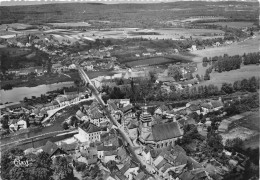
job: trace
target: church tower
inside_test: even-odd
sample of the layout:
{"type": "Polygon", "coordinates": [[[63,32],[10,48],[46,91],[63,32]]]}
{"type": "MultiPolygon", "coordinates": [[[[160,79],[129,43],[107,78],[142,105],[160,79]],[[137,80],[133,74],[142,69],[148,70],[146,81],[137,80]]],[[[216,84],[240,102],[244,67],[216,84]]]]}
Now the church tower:
{"type": "Polygon", "coordinates": [[[147,107],[145,103],[145,108],[144,106],[143,111],[140,116],[141,130],[141,131],[146,132],[151,132],[151,128],[153,119],[151,115],[147,110],[147,107]]]}
{"type": "Polygon", "coordinates": [[[153,117],[152,116],[147,110],[147,107],[145,103],[145,107],[144,107],[142,112],[140,116],[139,127],[139,136],[138,138],[141,143],[146,144],[153,144],[154,142],[152,132],[153,117]]]}

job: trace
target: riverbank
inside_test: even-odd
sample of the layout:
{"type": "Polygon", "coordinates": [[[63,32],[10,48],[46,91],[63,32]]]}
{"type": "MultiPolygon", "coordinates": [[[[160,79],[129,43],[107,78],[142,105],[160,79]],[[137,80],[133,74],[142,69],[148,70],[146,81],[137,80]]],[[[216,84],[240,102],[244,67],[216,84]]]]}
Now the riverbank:
{"type": "Polygon", "coordinates": [[[29,98],[33,96],[39,97],[41,94],[45,94],[49,91],[51,91],[65,87],[70,87],[75,85],[74,82],[60,82],[62,83],[58,83],[46,85],[41,85],[34,87],[20,87],[14,88],[11,90],[0,90],[1,99],[1,103],[12,102],[22,101],[25,97],[29,98]]]}
{"type": "MultiPolygon", "coordinates": [[[[35,87],[41,85],[55,84],[56,83],[67,82],[71,81],[73,82],[80,79],[79,75],[77,71],[73,72],[71,72],[64,74],[57,74],[59,75],[54,74],[52,75],[38,76],[34,78],[28,79],[17,79],[5,81],[1,81],[1,89],[4,89],[4,87],[9,85],[13,88],[18,87],[35,87]]],[[[100,76],[111,76],[117,72],[111,71],[89,71],[88,74],[91,79],[100,76]]]]}

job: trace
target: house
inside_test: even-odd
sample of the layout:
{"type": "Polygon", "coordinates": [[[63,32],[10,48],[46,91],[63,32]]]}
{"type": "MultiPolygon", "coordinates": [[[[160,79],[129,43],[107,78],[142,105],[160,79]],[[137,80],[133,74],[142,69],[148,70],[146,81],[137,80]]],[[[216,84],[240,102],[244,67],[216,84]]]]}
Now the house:
{"type": "Polygon", "coordinates": [[[121,108],[127,106],[129,103],[130,105],[130,99],[109,99],[107,102],[108,104],[113,102],[114,103],[115,103],[117,107],[121,108]]]}
{"type": "Polygon", "coordinates": [[[11,103],[0,105],[0,109],[1,111],[5,110],[14,111],[19,109],[24,106],[23,105],[21,102],[14,102],[12,103],[11,103]]]}
{"type": "Polygon", "coordinates": [[[129,135],[129,137],[133,140],[137,139],[138,135],[138,125],[135,124],[131,122],[130,122],[128,127],[127,125],[127,130],[129,131],[127,131],[129,135]]]}
{"type": "Polygon", "coordinates": [[[210,100],[210,104],[211,103],[213,107],[213,111],[217,111],[223,108],[224,106],[223,102],[222,101],[220,97],[219,100],[210,100]]]}
{"type": "Polygon", "coordinates": [[[127,153],[124,147],[125,146],[122,146],[117,149],[117,153],[116,160],[122,163],[125,163],[130,158],[127,153]]]}
{"type": "Polygon", "coordinates": [[[97,147],[88,147],[85,151],[84,149],[80,150],[80,155],[85,158],[88,165],[95,164],[96,164],[98,160],[98,156],[97,147]]]}
{"type": "Polygon", "coordinates": [[[70,64],[68,67],[68,69],[77,69],[76,65],[74,64],[70,64]]]}
{"type": "Polygon", "coordinates": [[[135,54],[136,57],[140,57],[140,55],[139,54],[135,54]]]}
{"type": "Polygon", "coordinates": [[[151,53],[142,53],[142,54],[144,57],[151,56],[151,53]]]}
{"type": "Polygon", "coordinates": [[[167,110],[168,112],[170,110],[169,107],[165,106],[167,105],[162,105],[158,107],[154,110],[156,111],[153,113],[157,116],[161,116],[165,114],[167,110]]]}
{"type": "Polygon", "coordinates": [[[61,149],[62,149],[66,152],[70,154],[73,154],[77,148],[78,144],[76,142],[69,144],[65,143],[61,143],[61,147],[60,145],[61,149]]]}
{"type": "Polygon", "coordinates": [[[143,179],[147,176],[146,175],[142,170],[141,173],[140,171],[134,179],[137,180],[145,180],[143,179]]]}
{"type": "Polygon", "coordinates": [[[202,114],[204,115],[212,111],[213,107],[211,103],[205,103],[207,102],[201,104],[202,114]]]}
{"type": "Polygon", "coordinates": [[[17,123],[18,129],[26,129],[27,127],[27,122],[26,121],[21,119],[21,121],[20,119],[17,123]]]}
{"type": "Polygon", "coordinates": [[[102,87],[102,80],[99,78],[94,78],[96,79],[91,79],[92,84],[98,89],[101,89],[102,87]]]}
{"type": "Polygon", "coordinates": [[[163,55],[162,52],[156,52],[155,54],[158,56],[162,56],[163,55]]]}
{"type": "Polygon", "coordinates": [[[151,149],[149,146],[147,146],[143,149],[142,153],[141,153],[144,159],[144,160],[147,164],[151,164],[153,161],[152,157],[151,156],[151,151],[150,153],[151,149]]]}
{"type": "Polygon", "coordinates": [[[220,42],[216,42],[215,45],[218,47],[221,45],[220,42]]]}
{"type": "Polygon", "coordinates": [[[66,66],[62,66],[61,64],[57,63],[55,64],[53,64],[52,67],[53,71],[56,72],[60,73],[63,72],[68,71],[68,67],[66,66]]]}
{"type": "Polygon", "coordinates": [[[192,45],[191,48],[188,48],[189,51],[196,51],[197,49],[196,45],[192,45]]]}
{"type": "Polygon", "coordinates": [[[76,117],[82,121],[88,121],[89,119],[89,117],[84,114],[81,110],[78,110],[76,113],[76,117]]]}
{"type": "Polygon", "coordinates": [[[100,108],[96,107],[92,109],[88,111],[88,112],[90,119],[89,119],[91,123],[95,124],[96,126],[100,127],[100,125],[101,123],[109,121],[99,109],[100,108]]]}
{"type": "Polygon", "coordinates": [[[161,83],[165,83],[169,82],[170,83],[175,82],[175,79],[173,77],[169,76],[162,76],[158,77],[159,78],[155,81],[158,83],[163,82],[161,83]]]}
{"type": "Polygon", "coordinates": [[[227,131],[229,126],[231,123],[231,121],[225,119],[223,120],[222,120],[218,128],[218,132],[222,132],[222,133],[227,131]]]}
{"type": "Polygon", "coordinates": [[[46,153],[52,158],[56,157],[57,156],[64,155],[66,154],[67,156],[67,152],[66,152],[62,149],[59,147],[54,143],[50,141],[49,141],[45,144],[46,145],[42,147],[42,150],[46,153]]]}
{"type": "Polygon", "coordinates": [[[139,168],[139,164],[138,164],[135,162],[131,160],[130,160],[126,163],[124,163],[124,166],[120,169],[119,169],[122,174],[128,178],[128,180],[133,180],[133,179],[138,173],[139,168]]]}
{"type": "Polygon", "coordinates": [[[201,112],[200,111],[200,107],[197,105],[194,104],[190,105],[187,109],[186,107],[187,114],[192,114],[190,113],[196,112],[199,116],[201,112]]]}
{"type": "Polygon", "coordinates": [[[133,112],[133,108],[132,104],[127,104],[127,105],[121,108],[122,113],[123,112],[125,119],[128,118],[130,118],[135,117],[135,113],[133,112]]]}
{"type": "Polygon", "coordinates": [[[113,146],[107,146],[101,145],[97,147],[98,154],[98,158],[102,160],[102,162],[106,163],[110,161],[115,161],[116,159],[117,153],[116,148],[117,150],[117,147],[112,145],[113,146]]]}
{"type": "Polygon", "coordinates": [[[100,128],[94,124],[88,121],[89,122],[86,122],[81,125],[80,125],[78,129],[79,133],[73,136],[78,140],[78,141],[82,143],[85,142],[92,143],[90,142],[100,141],[100,136],[102,132],[101,128],[100,128]]]}

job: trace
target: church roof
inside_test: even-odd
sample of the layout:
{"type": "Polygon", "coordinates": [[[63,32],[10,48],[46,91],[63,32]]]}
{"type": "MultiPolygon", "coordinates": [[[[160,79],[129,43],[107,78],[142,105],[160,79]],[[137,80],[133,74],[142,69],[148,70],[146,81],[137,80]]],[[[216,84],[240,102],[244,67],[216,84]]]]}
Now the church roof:
{"type": "Polygon", "coordinates": [[[169,123],[161,124],[156,124],[152,126],[152,134],[155,142],[156,141],[160,141],[175,138],[179,137],[183,134],[182,133],[179,127],[177,122],[173,122],[169,123]]]}

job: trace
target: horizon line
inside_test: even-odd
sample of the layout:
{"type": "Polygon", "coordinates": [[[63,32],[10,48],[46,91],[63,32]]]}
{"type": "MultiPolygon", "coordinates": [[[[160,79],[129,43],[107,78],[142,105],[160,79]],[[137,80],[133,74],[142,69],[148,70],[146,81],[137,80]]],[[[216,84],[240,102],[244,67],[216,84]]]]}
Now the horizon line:
{"type": "Polygon", "coordinates": [[[23,6],[38,5],[57,4],[76,3],[92,3],[108,5],[111,4],[151,4],[164,3],[179,2],[186,1],[195,2],[199,1],[212,2],[258,2],[258,0],[0,0],[0,6],[23,6]]]}

